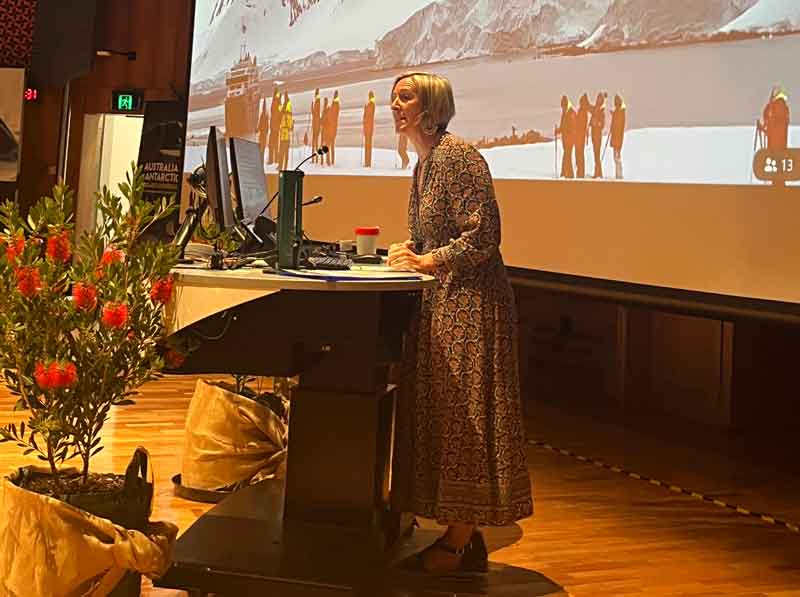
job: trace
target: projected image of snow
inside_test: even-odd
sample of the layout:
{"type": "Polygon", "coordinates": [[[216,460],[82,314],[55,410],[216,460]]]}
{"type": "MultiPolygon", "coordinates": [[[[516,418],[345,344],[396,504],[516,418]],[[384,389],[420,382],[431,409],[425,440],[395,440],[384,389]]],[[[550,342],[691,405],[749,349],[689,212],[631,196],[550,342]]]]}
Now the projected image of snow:
{"type": "Polygon", "coordinates": [[[396,75],[409,70],[428,70],[447,76],[454,85],[457,113],[449,129],[480,148],[496,178],[533,179],[574,178],[660,182],[759,184],[752,176],[753,154],[760,148],[800,147],[800,127],[791,125],[790,100],[800,96],[800,0],[401,0],[197,0],[195,21],[185,170],[190,170],[203,161],[209,126],[216,125],[228,135],[259,142],[267,172],[296,165],[318,147],[326,144],[333,151],[303,168],[309,173],[408,176],[416,160],[412,146],[395,134],[389,104],[391,85],[396,75]]]}

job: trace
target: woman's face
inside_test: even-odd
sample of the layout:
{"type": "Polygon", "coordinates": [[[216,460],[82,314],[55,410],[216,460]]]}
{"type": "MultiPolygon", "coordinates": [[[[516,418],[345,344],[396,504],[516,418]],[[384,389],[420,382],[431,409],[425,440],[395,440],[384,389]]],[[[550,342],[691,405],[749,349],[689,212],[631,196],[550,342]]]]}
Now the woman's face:
{"type": "Polygon", "coordinates": [[[398,81],[392,93],[392,98],[391,107],[394,119],[396,132],[406,134],[410,131],[415,130],[419,125],[420,117],[423,111],[421,103],[410,78],[406,78],[398,81]]]}

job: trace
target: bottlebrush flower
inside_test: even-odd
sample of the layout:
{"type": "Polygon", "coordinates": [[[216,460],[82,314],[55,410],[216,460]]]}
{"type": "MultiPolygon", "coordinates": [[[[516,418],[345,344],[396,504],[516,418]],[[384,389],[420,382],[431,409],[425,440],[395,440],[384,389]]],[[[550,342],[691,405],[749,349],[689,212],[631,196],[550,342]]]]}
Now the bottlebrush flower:
{"type": "Polygon", "coordinates": [[[114,248],[113,246],[107,246],[103,252],[100,262],[103,266],[108,266],[114,263],[118,263],[123,261],[125,256],[124,252],[122,250],[114,248]]]}
{"type": "Polygon", "coordinates": [[[17,288],[20,293],[27,298],[31,298],[40,291],[42,286],[40,273],[37,267],[31,266],[16,269],[17,288]]]}
{"type": "Polygon", "coordinates": [[[47,390],[51,388],[50,378],[48,374],[48,368],[40,361],[35,364],[34,378],[39,388],[43,390],[47,390]]]}
{"type": "Polygon", "coordinates": [[[128,317],[128,306],[124,303],[115,303],[111,302],[106,304],[103,308],[101,320],[107,326],[113,328],[120,329],[126,324],[128,317]]]}
{"type": "Polygon", "coordinates": [[[76,366],[73,362],[69,361],[64,362],[52,361],[47,364],[40,361],[36,363],[35,367],[34,378],[37,384],[42,390],[59,389],[71,387],[77,382],[77,370],[76,366]]]}
{"type": "Polygon", "coordinates": [[[175,369],[181,367],[185,361],[186,357],[185,355],[175,350],[171,350],[167,351],[165,355],[165,359],[166,365],[170,368],[175,369]]]}
{"type": "Polygon", "coordinates": [[[10,263],[14,263],[19,256],[24,252],[25,246],[25,238],[21,235],[17,235],[10,244],[7,244],[5,251],[6,260],[10,263]]]}
{"type": "Polygon", "coordinates": [[[76,309],[81,310],[93,310],[97,303],[97,290],[93,285],[81,282],[79,282],[73,285],[72,295],[76,309]]]}
{"type": "Polygon", "coordinates": [[[70,361],[65,363],[59,363],[57,367],[57,383],[56,387],[63,388],[71,387],[73,385],[77,382],[77,370],[76,365],[70,361]]]}
{"type": "Polygon", "coordinates": [[[55,234],[49,237],[47,242],[46,257],[52,261],[65,263],[70,260],[72,252],[71,242],[69,233],[65,230],[58,234],[55,234]]]}
{"type": "Polygon", "coordinates": [[[166,305],[171,299],[173,291],[174,285],[173,279],[171,277],[167,277],[156,280],[153,284],[150,293],[150,297],[154,302],[166,305]]]}

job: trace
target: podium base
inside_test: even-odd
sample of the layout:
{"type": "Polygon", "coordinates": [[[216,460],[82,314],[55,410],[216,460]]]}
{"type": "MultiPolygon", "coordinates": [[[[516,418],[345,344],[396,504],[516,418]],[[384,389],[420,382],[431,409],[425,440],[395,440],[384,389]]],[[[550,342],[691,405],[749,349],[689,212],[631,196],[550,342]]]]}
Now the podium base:
{"type": "Polygon", "coordinates": [[[192,594],[259,595],[273,594],[288,597],[310,597],[334,595],[377,595],[376,591],[384,582],[384,571],[395,554],[401,539],[411,533],[413,519],[411,515],[387,515],[381,531],[292,522],[283,520],[284,481],[269,480],[242,490],[228,497],[194,523],[179,539],[174,550],[172,566],[166,575],[153,583],[158,587],[182,589],[192,594]]]}

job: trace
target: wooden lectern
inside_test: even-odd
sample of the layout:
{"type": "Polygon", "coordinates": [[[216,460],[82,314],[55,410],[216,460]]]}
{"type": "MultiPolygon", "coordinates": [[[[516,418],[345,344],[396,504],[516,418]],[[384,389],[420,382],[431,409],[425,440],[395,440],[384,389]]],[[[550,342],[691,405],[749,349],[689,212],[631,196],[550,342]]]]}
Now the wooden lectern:
{"type": "Polygon", "coordinates": [[[287,477],[284,481],[266,481],[233,494],[199,519],[178,539],[171,569],[156,585],[187,590],[192,594],[269,595],[313,597],[319,595],[376,595],[390,550],[410,524],[410,517],[390,509],[390,470],[395,391],[387,382],[388,365],[400,359],[404,332],[421,289],[436,283],[431,277],[334,282],[264,274],[259,271],[214,272],[207,270],[180,270],[171,324],[173,330],[193,334],[202,340],[202,346],[190,355],[181,370],[186,373],[233,373],[286,376],[299,375],[301,380],[291,400],[287,477]]]}

